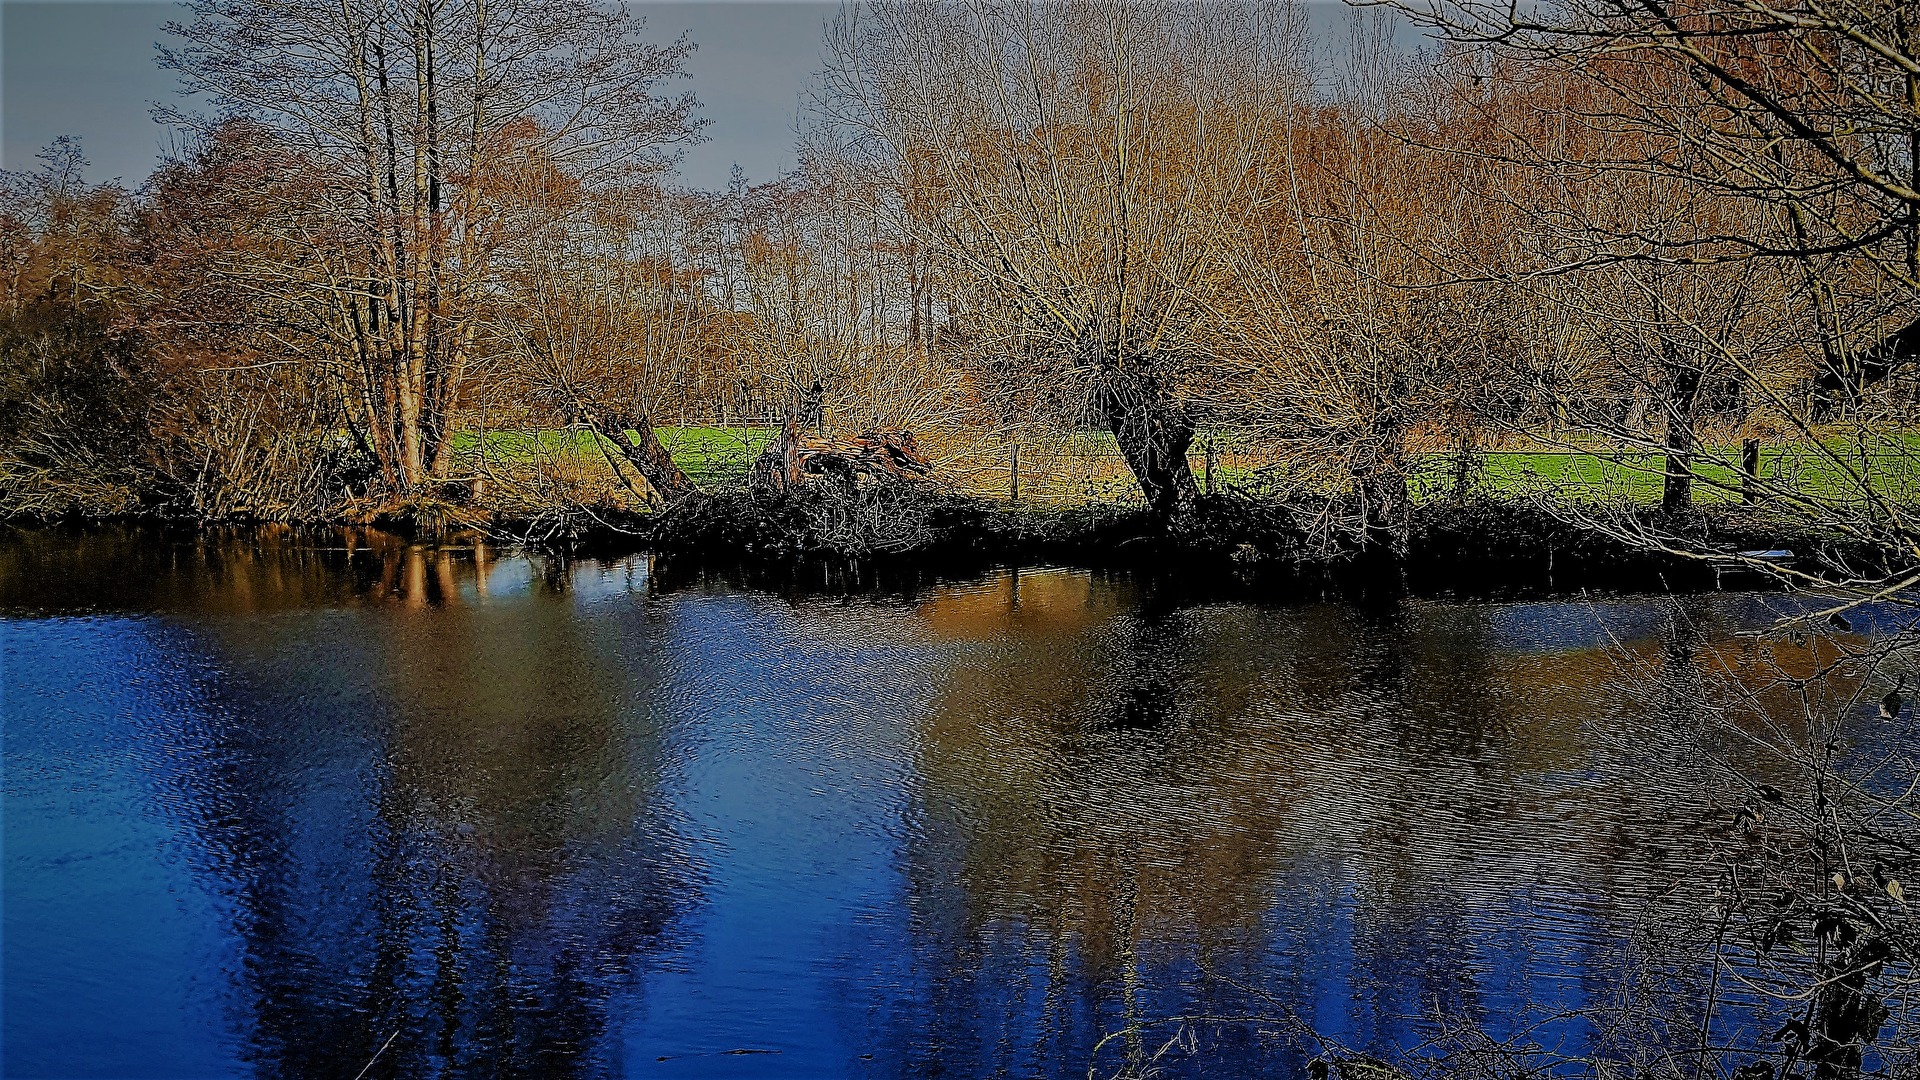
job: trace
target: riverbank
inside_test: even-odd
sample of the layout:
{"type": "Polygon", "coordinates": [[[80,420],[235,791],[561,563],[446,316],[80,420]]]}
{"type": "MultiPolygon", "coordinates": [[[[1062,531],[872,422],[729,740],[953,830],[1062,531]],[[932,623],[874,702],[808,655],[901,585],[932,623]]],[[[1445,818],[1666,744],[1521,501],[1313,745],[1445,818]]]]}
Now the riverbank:
{"type": "Polygon", "coordinates": [[[1773,567],[1817,577],[1823,565],[1876,566],[1880,555],[1869,546],[1760,509],[1727,506],[1671,519],[1646,510],[1610,518],[1558,513],[1537,503],[1491,497],[1413,505],[1402,547],[1364,546],[1326,528],[1325,508],[1225,498],[1205,498],[1187,518],[1165,523],[1138,509],[1111,506],[1027,507],[979,499],[942,497],[888,520],[888,531],[867,534],[868,545],[851,551],[831,543],[853,534],[860,522],[831,520],[832,510],[800,504],[768,505],[743,495],[718,497],[652,521],[639,536],[582,535],[576,551],[616,555],[636,538],[678,573],[737,572],[756,580],[834,577],[830,570],[959,575],[1000,567],[1045,564],[1124,572],[1204,586],[1349,596],[1386,593],[1487,598],[1578,593],[1697,593],[1732,587],[1765,587],[1777,580],[1738,552],[1774,552],[1773,567]],[[1646,540],[1657,531],[1670,541],[1656,548],[1646,540]]]}
{"type": "Polygon", "coordinates": [[[538,517],[478,513],[437,504],[390,509],[355,522],[296,526],[262,523],[221,525],[138,518],[10,523],[15,528],[76,532],[131,526],[174,537],[202,533],[309,537],[320,547],[339,547],[342,529],[432,547],[524,546],[566,557],[609,559],[652,553],[662,576],[685,581],[716,575],[775,589],[838,590],[962,578],[1001,567],[1047,565],[1129,573],[1213,592],[1354,596],[1398,594],[1494,598],[1582,593],[1693,593],[1768,586],[1777,580],[1748,562],[1707,553],[1782,552],[1774,566],[1815,576],[1823,566],[1876,567],[1874,548],[1759,508],[1722,506],[1674,519],[1646,511],[1586,519],[1533,502],[1495,497],[1416,503],[1401,547],[1361,547],[1327,528],[1326,508],[1218,497],[1203,499],[1191,515],[1169,523],[1138,508],[1111,504],[1039,506],[928,491],[874,493],[852,500],[804,496],[776,499],[732,491],[697,495],[664,512],[641,513],[610,506],[538,517]],[[1656,529],[1670,540],[1662,551],[1645,540],[1656,529]]]}

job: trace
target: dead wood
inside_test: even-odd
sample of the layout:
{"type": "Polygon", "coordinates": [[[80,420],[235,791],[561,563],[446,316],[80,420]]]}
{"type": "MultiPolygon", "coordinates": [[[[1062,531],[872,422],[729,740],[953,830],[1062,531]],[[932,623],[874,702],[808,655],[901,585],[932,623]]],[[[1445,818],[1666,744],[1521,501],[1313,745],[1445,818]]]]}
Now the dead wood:
{"type": "Polygon", "coordinates": [[[909,431],[870,430],[854,438],[823,439],[800,436],[796,419],[789,418],[777,439],[768,445],[750,469],[749,484],[753,489],[780,495],[830,480],[847,487],[924,482],[933,469],[909,431]]]}

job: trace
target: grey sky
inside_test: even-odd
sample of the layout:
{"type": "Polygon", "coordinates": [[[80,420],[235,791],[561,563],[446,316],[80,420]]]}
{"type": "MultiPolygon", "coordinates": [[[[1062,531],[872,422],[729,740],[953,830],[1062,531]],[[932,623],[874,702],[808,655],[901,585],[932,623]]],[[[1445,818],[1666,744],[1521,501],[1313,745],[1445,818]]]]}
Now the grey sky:
{"type": "MultiPolygon", "coordinates": [[[[60,134],[80,136],[96,181],[118,176],[133,185],[147,178],[163,148],[167,134],[148,115],[154,101],[178,101],[174,78],[154,65],[154,50],[166,21],[182,18],[178,7],[165,2],[0,0],[0,167],[15,171],[33,166],[35,154],[60,134]]],[[[711,189],[724,185],[735,161],[753,181],[769,180],[791,164],[799,96],[821,64],[822,24],[838,10],[838,2],[794,0],[784,2],[639,3],[635,9],[646,18],[646,36],[665,42],[685,30],[700,47],[689,64],[691,87],[702,102],[709,141],[689,150],[681,172],[686,183],[711,189]]]]}

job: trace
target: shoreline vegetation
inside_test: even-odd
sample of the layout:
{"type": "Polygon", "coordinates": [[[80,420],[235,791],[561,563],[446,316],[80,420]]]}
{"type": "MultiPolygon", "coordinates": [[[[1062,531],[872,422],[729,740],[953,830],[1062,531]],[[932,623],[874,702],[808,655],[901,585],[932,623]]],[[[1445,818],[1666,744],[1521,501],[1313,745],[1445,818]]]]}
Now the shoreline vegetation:
{"type": "Polygon", "coordinates": [[[1769,447],[1749,459],[1753,472],[1697,466],[1692,504],[1677,513],[1662,506],[1665,461],[1657,454],[1566,439],[1511,437],[1464,460],[1442,448],[1412,455],[1401,538],[1382,546],[1339,525],[1364,514],[1347,491],[1291,492],[1235,432],[1201,432],[1190,467],[1201,490],[1187,511],[1172,519],[1143,504],[1110,434],[1077,430],[1020,445],[1009,440],[937,462],[906,432],[912,468],[863,466],[875,447],[789,426],[660,425],[654,437],[687,483],[677,499],[666,503],[628,459],[645,453],[639,432],[624,431],[626,450],[583,423],[572,428],[466,430],[451,439],[458,474],[439,497],[408,501],[349,499],[310,516],[237,507],[220,519],[193,518],[156,507],[114,514],[13,514],[5,520],[15,529],[131,527],[323,536],[370,526],[401,540],[442,548],[514,544],[564,556],[615,557],[642,551],[662,557],[671,574],[731,573],[761,582],[839,587],[878,580],[963,576],[1010,565],[1064,565],[1281,594],[1511,596],[1597,592],[1699,592],[1729,587],[1844,586],[1848,580],[1897,578],[1900,568],[1873,535],[1808,519],[1803,506],[1756,499],[1755,484],[1823,500],[1843,495],[1858,474],[1867,489],[1901,507],[1920,501],[1920,434],[1900,431],[1832,436],[1807,447],[1769,447]]]}
{"type": "MultiPolygon", "coordinates": [[[[716,573],[777,589],[860,589],[904,582],[964,578],[1002,568],[1053,566],[1121,572],[1211,591],[1223,589],[1268,596],[1384,598],[1400,595],[1495,599],[1591,593],[1698,593],[1730,588],[1775,589],[1788,586],[1784,570],[1800,575],[1796,584],[1819,587],[1828,568],[1840,565],[1883,576],[1882,552],[1843,533],[1810,528],[1788,516],[1738,506],[1708,509],[1657,524],[1681,546],[1661,551],[1624,535],[1565,520],[1525,500],[1482,495],[1424,503],[1411,510],[1408,543],[1398,552],[1316,548],[1309,516],[1299,508],[1220,495],[1203,497],[1191,515],[1172,527],[1136,506],[1101,503],[1034,505],[936,491],[851,503],[810,493],[776,501],[736,487],[692,496],[664,512],[615,507],[580,508],[563,518],[478,514],[470,507],[408,507],[355,520],[285,522],[237,520],[215,523],[137,515],[97,518],[14,519],[3,524],[15,537],[133,532],[166,541],[197,536],[305,541],[329,548],[372,531],[394,542],[445,551],[519,547],[566,559],[652,554],[670,580],[716,573]],[[887,515],[883,529],[862,522],[877,512],[887,515]],[[1725,551],[1726,557],[1700,556],[1696,550],[1725,551]]],[[[1644,510],[1614,524],[1645,528],[1659,515],[1644,510]]]]}

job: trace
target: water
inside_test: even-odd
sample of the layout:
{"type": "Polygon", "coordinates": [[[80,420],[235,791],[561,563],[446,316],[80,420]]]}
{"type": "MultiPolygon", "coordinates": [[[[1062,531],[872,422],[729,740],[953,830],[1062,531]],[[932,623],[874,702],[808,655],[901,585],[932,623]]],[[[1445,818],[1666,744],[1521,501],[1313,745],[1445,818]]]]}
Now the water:
{"type": "MultiPolygon", "coordinates": [[[[1025,570],[898,595],[811,597],[656,584],[645,559],[565,565],[499,552],[434,552],[363,534],[330,544],[27,534],[0,546],[5,696],[4,1069],[18,1077],[425,1076],[851,1077],[1104,1075],[1190,1031],[1159,1063],[1172,1076],[1290,1075],[1313,1050],[1302,1028],[1375,1053],[1415,1044],[1439,1011],[1507,1032],[1537,1013],[1606,999],[1639,915],[1687,873],[1704,800],[1656,762],[1665,724],[1619,663],[1670,654],[1675,610],[1662,600],[1493,604],[1416,602],[1391,610],[1182,601],[1138,584],[1069,570],[1025,570]]],[[[1686,602],[1696,639],[1728,649],[1778,601],[1725,595],[1686,602]]]]}

